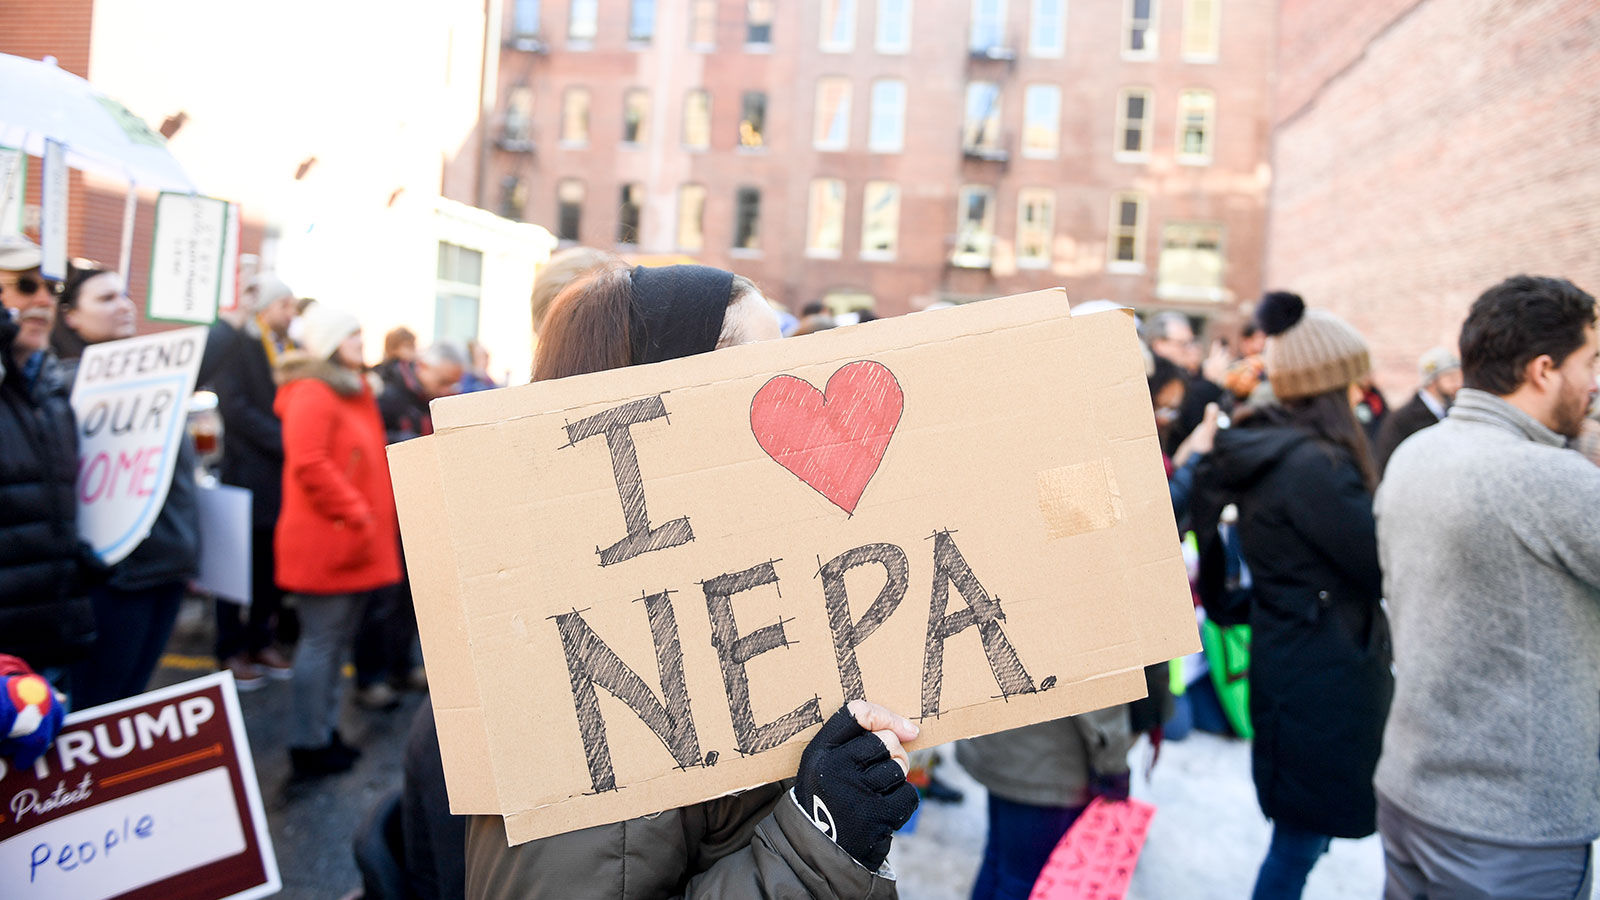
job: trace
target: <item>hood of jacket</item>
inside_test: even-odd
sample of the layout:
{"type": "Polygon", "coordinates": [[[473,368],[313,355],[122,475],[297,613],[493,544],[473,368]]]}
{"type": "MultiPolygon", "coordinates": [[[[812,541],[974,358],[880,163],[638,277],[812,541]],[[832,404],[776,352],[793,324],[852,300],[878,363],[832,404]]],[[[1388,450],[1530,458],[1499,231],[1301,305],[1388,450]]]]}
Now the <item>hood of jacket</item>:
{"type": "Polygon", "coordinates": [[[1221,488],[1236,491],[1247,489],[1264,477],[1300,445],[1313,440],[1312,435],[1302,429],[1286,425],[1263,425],[1218,431],[1212,451],[1206,459],[1210,479],[1221,488]]]}
{"type": "Polygon", "coordinates": [[[281,418],[286,398],[294,393],[297,388],[307,381],[320,381],[342,397],[351,397],[361,394],[368,385],[362,373],[337,365],[329,360],[316,358],[303,351],[292,351],[283,355],[273,375],[280,387],[274,409],[281,418]]]}

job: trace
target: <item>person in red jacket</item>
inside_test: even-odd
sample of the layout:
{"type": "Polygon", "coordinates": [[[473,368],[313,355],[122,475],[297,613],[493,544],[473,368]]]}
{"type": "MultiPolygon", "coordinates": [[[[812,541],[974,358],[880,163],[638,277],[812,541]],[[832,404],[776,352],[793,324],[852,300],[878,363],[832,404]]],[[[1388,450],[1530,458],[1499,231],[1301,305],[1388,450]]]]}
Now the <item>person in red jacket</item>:
{"type": "Polygon", "coordinates": [[[275,531],[276,579],[298,611],[301,624],[300,646],[293,667],[293,717],[289,742],[292,767],[297,776],[324,775],[349,769],[359,753],[342,742],[337,730],[342,685],[341,670],[367,592],[397,583],[401,577],[397,519],[385,453],[385,432],[373,391],[365,378],[359,320],[327,303],[316,303],[302,316],[302,353],[286,355],[277,368],[280,386],[274,407],[283,424],[284,465],[282,510],[275,531]]]}

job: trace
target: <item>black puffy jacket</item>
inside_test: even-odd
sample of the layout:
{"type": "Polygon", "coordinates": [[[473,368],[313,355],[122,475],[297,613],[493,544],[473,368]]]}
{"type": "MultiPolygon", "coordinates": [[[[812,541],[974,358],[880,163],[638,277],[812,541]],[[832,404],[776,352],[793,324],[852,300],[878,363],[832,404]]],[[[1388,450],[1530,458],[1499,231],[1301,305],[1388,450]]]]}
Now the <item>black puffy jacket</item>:
{"type": "Polygon", "coordinates": [[[1326,835],[1355,838],[1374,833],[1376,809],[1372,781],[1393,689],[1389,628],[1379,603],[1382,589],[1371,497],[1351,456],[1290,425],[1270,425],[1222,431],[1196,476],[1201,490],[1238,504],[1241,548],[1254,580],[1247,618],[1252,627],[1250,712],[1254,726],[1253,771],[1260,806],[1267,817],[1326,835]]]}
{"type": "Polygon", "coordinates": [[[78,538],[74,492],[78,456],[75,418],[69,403],[70,387],[54,358],[49,355],[30,384],[11,356],[17,327],[7,315],[0,313],[0,432],[0,652],[19,656],[36,668],[64,665],[83,656],[95,638],[93,612],[85,594],[86,576],[101,570],[88,547],[78,538]]]}

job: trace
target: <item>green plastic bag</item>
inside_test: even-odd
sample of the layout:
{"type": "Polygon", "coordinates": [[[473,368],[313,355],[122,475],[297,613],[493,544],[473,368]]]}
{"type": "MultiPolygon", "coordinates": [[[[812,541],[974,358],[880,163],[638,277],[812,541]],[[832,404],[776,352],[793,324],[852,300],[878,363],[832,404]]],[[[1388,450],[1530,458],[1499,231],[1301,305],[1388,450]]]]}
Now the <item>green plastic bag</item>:
{"type": "Polygon", "coordinates": [[[1250,625],[1240,625],[1223,628],[1208,620],[1203,623],[1201,632],[1202,644],[1208,663],[1213,684],[1225,717],[1236,733],[1246,740],[1253,738],[1253,730],[1249,710],[1249,667],[1251,632],[1250,625]]]}

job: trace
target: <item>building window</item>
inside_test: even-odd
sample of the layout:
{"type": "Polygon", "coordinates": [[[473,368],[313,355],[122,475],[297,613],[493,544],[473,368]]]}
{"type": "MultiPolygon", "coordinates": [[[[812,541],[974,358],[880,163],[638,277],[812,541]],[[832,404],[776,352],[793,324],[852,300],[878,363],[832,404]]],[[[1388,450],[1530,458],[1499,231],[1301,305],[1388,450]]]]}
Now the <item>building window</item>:
{"type": "Polygon", "coordinates": [[[501,180],[500,215],[504,218],[514,221],[522,221],[525,216],[527,196],[527,186],[525,180],[515,175],[508,175],[501,180]]]}
{"type": "Polygon", "coordinates": [[[686,94],[683,117],[683,132],[682,139],[685,147],[693,149],[708,149],[710,141],[710,94],[704,90],[693,90],[686,94]]]}
{"type": "Polygon", "coordinates": [[[814,134],[814,146],[820,150],[843,150],[848,146],[851,99],[851,86],[847,78],[830,76],[819,79],[816,91],[816,104],[814,134]]]}
{"type": "Polygon", "coordinates": [[[705,185],[687,184],[680,187],[679,196],[677,238],[678,249],[689,251],[701,251],[704,246],[704,215],[707,192],[705,185]]]}
{"type": "Polygon", "coordinates": [[[986,268],[990,265],[993,242],[995,213],[993,188],[980,185],[965,185],[960,189],[958,201],[958,224],[952,264],[959,267],[986,268]]]}
{"type": "Polygon", "coordinates": [[[739,187],[736,193],[736,202],[734,236],[734,250],[751,252],[760,251],[760,190],[754,187],[739,187]]]}
{"type": "Polygon", "coordinates": [[[1060,88],[1054,85],[1034,84],[1027,87],[1025,94],[1025,115],[1022,150],[1023,156],[1031,158],[1054,158],[1059,152],[1059,138],[1060,88]]]}
{"type": "Polygon", "coordinates": [[[841,254],[843,243],[843,228],[846,191],[844,181],[837,179],[815,179],[811,183],[810,192],[806,250],[810,256],[837,257],[841,254]]]}
{"type": "Polygon", "coordinates": [[[746,148],[760,148],[764,146],[764,132],[767,102],[766,93],[750,91],[742,94],[741,115],[739,125],[739,146],[746,148]]]}
{"type": "Polygon", "coordinates": [[[868,181],[865,187],[863,206],[861,255],[863,259],[880,260],[891,260],[897,255],[900,196],[899,187],[894,182],[880,181],[868,181]]]}
{"type": "Polygon", "coordinates": [[[692,48],[701,51],[714,49],[716,41],[717,10],[718,0],[692,0],[691,7],[690,42],[692,48]]]}
{"type": "Polygon", "coordinates": [[[871,105],[871,118],[869,134],[869,150],[878,153],[898,153],[903,150],[906,107],[906,86],[903,81],[885,79],[873,82],[871,105]]]}
{"type": "Polygon", "coordinates": [[[1001,95],[999,85],[991,82],[971,82],[968,86],[966,100],[963,145],[965,151],[987,153],[999,150],[1001,142],[1000,134],[1001,118],[1000,99],[1001,95]]]}
{"type": "Polygon", "coordinates": [[[507,105],[502,136],[502,146],[508,149],[518,149],[531,145],[532,127],[533,97],[531,88],[525,85],[518,85],[509,90],[507,96],[507,105]]]}
{"type": "Polygon", "coordinates": [[[515,0],[513,7],[513,21],[512,36],[516,38],[531,38],[538,37],[541,32],[541,0],[515,0]]]}
{"type": "Polygon", "coordinates": [[[596,38],[597,29],[598,0],[571,0],[569,11],[568,36],[569,40],[576,43],[590,43],[596,38]]]}
{"type": "Polygon", "coordinates": [[[1109,234],[1110,254],[1110,270],[1114,272],[1135,273],[1143,271],[1144,248],[1143,228],[1145,200],[1143,195],[1135,193],[1120,193],[1113,196],[1109,234]]]}
{"type": "Polygon", "coordinates": [[[1156,26],[1157,0],[1125,0],[1127,13],[1122,54],[1125,59],[1153,59],[1158,53],[1157,43],[1158,33],[1156,26]]]}
{"type": "Polygon", "coordinates": [[[1048,189],[1036,188],[1023,188],[1018,194],[1017,265],[1021,268],[1046,268],[1050,265],[1054,233],[1054,193],[1048,189]]]}
{"type": "Polygon", "coordinates": [[[1185,62],[1216,62],[1218,55],[1220,1],[1216,0],[1185,0],[1182,55],[1185,62]]]}
{"type": "Polygon", "coordinates": [[[1158,272],[1157,296],[1162,299],[1181,300],[1224,300],[1228,297],[1223,284],[1224,262],[1222,252],[1223,230],[1221,225],[1198,223],[1171,223],[1164,226],[1158,272]]]}
{"type": "Polygon", "coordinates": [[[474,341],[478,337],[483,261],[483,254],[479,251],[440,241],[437,254],[436,310],[434,328],[435,340],[474,341]]]}
{"type": "Polygon", "coordinates": [[[1064,55],[1066,8],[1067,0],[1032,0],[1029,45],[1030,56],[1045,58],[1058,58],[1064,55]]]}
{"type": "Polygon", "coordinates": [[[1123,89],[1118,95],[1118,119],[1115,155],[1119,160],[1136,161],[1144,158],[1148,151],[1151,91],[1142,89],[1123,89]]]}
{"type": "Polygon", "coordinates": [[[621,244],[638,244],[640,225],[644,192],[642,185],[635,183],[630,183],[621,186],[617,223],[616,243],[621,244]]]}
{"type": "Polygon", "coordinates": [[[1215,109],[1216,103],[1214,94],[1208,90],[1186,90],[1180,94],[1179,115],[1178,162],[1188,164],[1209,164],[1212,159],[1215,109]]]}
{"type": "Polygon", "coordinates": [[[1006,0],[972,0],[971,18],[970,49],[974,53],[994,55],[1005,47],[1006,0]]]}
{"type": "Polygon", "coordinates": [[[587,146],[589,138],[590,92],[584,88],[568,88],[563,95],[562,109],[561,142],[564,146],[575,147],[587,146]]]}
{"type": "Polygon", "coordinates": [[[856,4],[855,0],[821,0],[821,30],[819,42],[820,49],[824,52],[846,53],[853,50],[855,37],[856,4]]]}
{"type": "Polygon", "coordinates": [[[772,25],[774,13],[774,0],[747,0],[747,19],[746,44],[758,47],[770,46],[772,39],[772,25]]]}
{"type": "Polygon", "coordinates": [[[628,36],[629,42],[642,43],[649,43],[653,38],[655,28],[656,0],[631,0],[631,13],[628,36]]]}
{"type": "Polygon", "coordinates": [[[648,142],[649,93],[643,89],[631,89],[624,93],[624,116],[622,141],[626,144],[642,144],[648,142]]]}
{"type": "Polygon", "coordinates": [[[559,182],[557,189],[558,210],[557,219],[557,236],[560,241],[581,241],[581,228],[582,210],[585,197],[585,188],[583,183],[575,179],[565,179],[559,182]]]}
{"type": "Polygon", "coordinates": [[[911,38],[912,0],[878,0],[877,7],[875,46],[877,52],[884,54],[904,54],[909,52],[911,38]]]}

